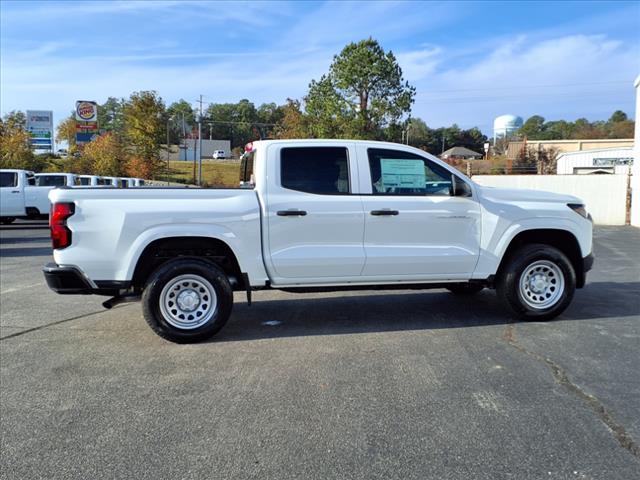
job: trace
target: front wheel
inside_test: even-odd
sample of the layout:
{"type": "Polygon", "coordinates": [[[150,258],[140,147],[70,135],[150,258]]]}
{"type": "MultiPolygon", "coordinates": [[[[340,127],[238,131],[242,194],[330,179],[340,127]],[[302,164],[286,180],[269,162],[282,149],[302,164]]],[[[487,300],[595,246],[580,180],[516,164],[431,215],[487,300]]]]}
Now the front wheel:
{"type": "Polygon", "coordinates": [[[174,259],[160,266],[150,277],[144,289],[142,297],[144,319],[157,335],[177,343],[191,343],[201,341],[214,336],[226,323],[233,307],[233,293],[226,274],[212,263],[196,259],[174,259]]]}
{"type": "Polygon", "coordinates": [[[569,260],[562,252],[555,248],[544,244],[532,244],[523,246],[511,255],[499,277],[496,287],[498,296],[508,310],[516,316],[525,320],[540,321],[552,319],[564,311],[572,300],[576,286],[576,276],[574,268],[569,260]]]}

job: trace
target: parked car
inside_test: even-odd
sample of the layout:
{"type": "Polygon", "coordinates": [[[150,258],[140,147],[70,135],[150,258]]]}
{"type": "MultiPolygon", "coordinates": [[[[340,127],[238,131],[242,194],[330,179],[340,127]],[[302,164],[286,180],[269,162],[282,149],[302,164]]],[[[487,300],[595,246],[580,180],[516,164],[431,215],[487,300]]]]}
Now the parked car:
{"type": "Polygon", "coordinates": [[[253,142],[242,159],[240,177],[246,189],[174,189],[88,190],[57,189],[49,194],[54,206],[51,227],[55,263],[45,266],[44,273],[49,287],[60,294],[94,294],[114,296],[104,306],[141,297],[145,320],[158,335],[176,342],[200,341],[215,334],[224,326],[233,308],[233,290],[245,291],[250,305],[252,290],[275,289],[297,292],[362,288],[446,288],[455,294],[474,294],[485,288],[494,288],[509,314],[528,320],[548,320],[560,314],[571,302],[575,289],[583,287],[592,264],[592,222],[580,198],[545,192],[482,187],[431,154],[405,145],[367,141],[329,140],[273,140],[253,142]]]}
{"type": "Polygon", "coordinates": [[[226,158],[226,154],[224,150],[215,150],[213,154],[213,159],[224,159],[226,158]]]}

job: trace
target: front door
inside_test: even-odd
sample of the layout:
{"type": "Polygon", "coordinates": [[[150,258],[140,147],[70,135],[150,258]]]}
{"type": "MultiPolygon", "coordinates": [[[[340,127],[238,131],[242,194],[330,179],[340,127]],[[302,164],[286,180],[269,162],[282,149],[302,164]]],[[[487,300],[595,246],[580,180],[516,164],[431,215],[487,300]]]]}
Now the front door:
{"type": "Polygon", "coordinates": [[[461,279],[470,278],[479,257],[480,227],[480,211],[478,203],[471,197],[453,196],[451,173],[444,167],[425,157],[400,150],[370,148],[359,152],[369,166],[371,194],[363,196],[365,219],[364,247],[367,260],[363,272],[363,277],[396,276],[414,280],[461,279]]]}
{"type": "Polygon", "coordinates": [[[0,172],[0,203],[1,215],[6,217],[21,216],[25,216],[24,195],[24,189],[18,185],[18,172],[0,172]]]}
{"type": "Polygon", "coordinates": [[[364,266],[365,257],[362,241],[364,229],[364,215],[360,196],[351,194],[356,190],[357,175],[351,174],[357,169],[353,144],[346,143],[342,146],[336,146],[334,142],[326,147],[320,143],[316,146],[272,145],[268,152],[268,176],[275,181],[269,181],[266,210],[268,249],[267,262],[273,275],[274,284],[295,284],[328,283],[333,279],[359,276],[364,266]]]}

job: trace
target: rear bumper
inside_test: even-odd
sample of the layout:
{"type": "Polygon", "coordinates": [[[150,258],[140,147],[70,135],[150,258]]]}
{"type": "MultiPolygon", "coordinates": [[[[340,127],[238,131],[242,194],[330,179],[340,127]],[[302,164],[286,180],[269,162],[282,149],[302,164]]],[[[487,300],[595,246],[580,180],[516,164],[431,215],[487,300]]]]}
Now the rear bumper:
{"type": "Polygon", "coordinates": [[[48,263],[43,268],[43,272],[46,282],[50,289],[59,294],[92,294],[112,296],[118,295],[121,290],[125,290],[129,288],[131,282],[109,281],[99,281],[93,282],[78,268],[74,266],[61,266],[54,263],[48,263]]]}

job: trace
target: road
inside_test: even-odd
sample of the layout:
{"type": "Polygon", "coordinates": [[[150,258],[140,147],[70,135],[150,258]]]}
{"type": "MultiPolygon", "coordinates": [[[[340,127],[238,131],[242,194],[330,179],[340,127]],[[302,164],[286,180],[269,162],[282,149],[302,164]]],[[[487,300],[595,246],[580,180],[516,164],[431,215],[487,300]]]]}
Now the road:
{"type": "Polygon", "coordinates": [[[106,312],[100,305],[103,297],[55,295],[46,288],[39,267],[51,259],[46,225],[23,222],[0,228],[0,402],[2,478],[271,479],[525,479],[638,479],[640,466],[640,230],[629,227],[599,227],[595,233],[596,264],[585,289],[578,291],[573,304],[560,318],[548,323],[513,323],[504,314],[491,290],[470,298],[455,297],[444,290],[307,294],[257,291],[251,308],[239,294],[230,322],[212,342],[178,346],[156,337],[143,321],[139,304],[124,304],[106,312]]]}

